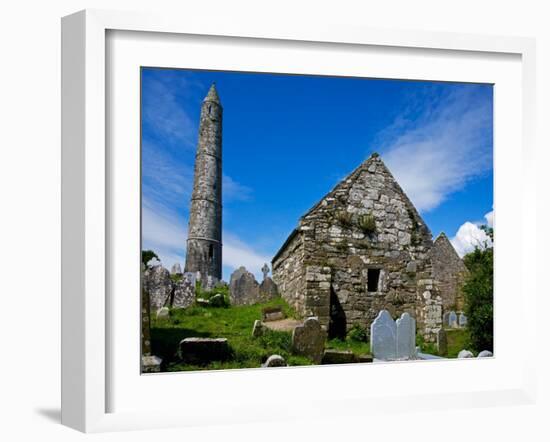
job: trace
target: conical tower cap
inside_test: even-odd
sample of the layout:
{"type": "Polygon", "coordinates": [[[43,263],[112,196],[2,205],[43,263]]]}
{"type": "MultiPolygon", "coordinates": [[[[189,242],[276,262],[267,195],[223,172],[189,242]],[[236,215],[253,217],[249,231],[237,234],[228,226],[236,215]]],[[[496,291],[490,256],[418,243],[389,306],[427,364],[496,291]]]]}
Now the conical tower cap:
{"type": "Polygon", "coordinates": [[[204,99],[204,101],[208,101],[213,102],[220,104],[220,99],[214,82],[212,84],[208,92],[208,93],[204,99]]]}

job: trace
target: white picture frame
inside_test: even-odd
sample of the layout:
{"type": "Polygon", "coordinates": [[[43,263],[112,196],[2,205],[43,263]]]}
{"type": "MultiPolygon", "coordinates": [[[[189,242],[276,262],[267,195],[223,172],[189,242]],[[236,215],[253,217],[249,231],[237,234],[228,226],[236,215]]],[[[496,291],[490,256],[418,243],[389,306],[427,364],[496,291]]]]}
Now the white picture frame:
{"type": "MultiPolygon", "coordinates": [[[[536,242],[526,234],[526,221],[535,217],[536,198],[534,176],[528,174],[534,163],[535,47],[533,39],[393,30],[362,29],[322,24],[297,27],[280,23],[272,26],[246,21],[211,22],[208,17],[173,17],[139,13],[87,10],[63,18],[62,25],[62,375],[62,424],[85,432],[195,425],[208,425],[213,416],[205,414],[198,397],[194,409],[157,404],[154,410],[113,408],[108,396],[114,387],[111,374],[113,356],[109,336],[113,321],[109,296],[109,255],[115,229],[110,228],[114,201],[109,182],[111,178],[108,147],[111,135],[106,130],[106,121],[110,118],[107,95],[109,91],[106,74],[109,55],[107,37],[108,32],[136,32],[159,36],[214,36],[224,39],[243,39],[289,45],[310,44],[336,45],[340,48],[371,47],[382,53],[397,48],[401,51],[426,50],[434,57],[446,54],[469,54],[481,60],[494,53],[519,59],[521,79],[517,90],[510,92],[518,99],[520,120],[514,122],[520,158],[515,159],[524,173],[524,183],[516,191],[522,202],[522,210],[498,221],[503,233],[507,231],[507,223],[520,222],[521,244],[510,250],[498,249],[501,243],[497,233],[496,270],[510,264],[506,257],[513,253],[520,257],[517,309],[523,311],[537,302],[535,280],[530,277],[526,257],[536,255],[536,242]]],[[[400,391],[398,385],[384,393],[378,390],[369,397],[360,387],[354,394],[335,393],[316,395],[305,389],[303,400],[283,407],[250,401],[261,384],[284,378],[284,382],[296,382],[306,386],[313,373],[323,373],[324,377],[336,376],[339,370],[347,370],[346,377],[358,379],[368,367],[308,368],[276,370],[244,370],[215,373],[145,376],[165,389],[187,377],[198,385],[214,385],[221,391],[230,379],[237,387],[228,392],[238,413],[216,417],[218,423],[242,422],[323,416],[330,401],[337,401],[340,414],[366,414],[381,410],[395,412],[413,406],[417,409],[468,407],[472,404],[488,406],[504,403],[532,403],[535,391],[534,361],[527,358],[512,368],[509,382],[496,382],[486,389],[480,387],[440,393],[432,387],[424,394],[400,391]],[[241,395],[235,395],[247,376],[252,387],[241,395]],[[377,397],[376,402],[367,399],[377,397]]],[[[386,365],[385,371],[401,377],[404,366],[415,373],[428,370],[431,376],[438,376],[438,370],[471,370],[473,366],[439,368],[436,363],[425,362],[419,365],[403,364],[386,365]]],[[[527,352],[533,351],[536,323],[521,322],[527,352]]],[[[492,361],[478,361],[480,370],[489,373],[508,360],[503,346],[502,358],[497,357],[492,361]]],[[[495,311],[497,326],[500,312],[497,302],[495,311]]],[[[507,154],[500,149],[495,156],[503,158],[507,154]]],[[[220,404],[225,400],[220,392],[220,404]]]]}

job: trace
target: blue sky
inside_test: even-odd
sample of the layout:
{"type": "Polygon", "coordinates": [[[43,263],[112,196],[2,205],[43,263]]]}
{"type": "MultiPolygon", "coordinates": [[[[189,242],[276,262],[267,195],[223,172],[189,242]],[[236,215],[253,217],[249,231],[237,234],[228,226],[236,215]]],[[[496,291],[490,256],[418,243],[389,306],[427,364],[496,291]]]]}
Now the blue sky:
{"type": "Polygon", "coordinates": [[[482,223],[492,224],[493,188],[492,156],[493,88],[487,85],[330,77],[200,71],[144,68],[142,74],[142,247],[155,250],[166,267],[185,260],[185,243],[201,102],[212,82],[216,82],[223,108],[223,242],[224,280],[241,264],[259,276],[262,263],[269,262],[303,214],[373,152],[377,151],[417,208],[435,236],[443,230],[461,255],[487,238],[478,226],[482,223]]]}

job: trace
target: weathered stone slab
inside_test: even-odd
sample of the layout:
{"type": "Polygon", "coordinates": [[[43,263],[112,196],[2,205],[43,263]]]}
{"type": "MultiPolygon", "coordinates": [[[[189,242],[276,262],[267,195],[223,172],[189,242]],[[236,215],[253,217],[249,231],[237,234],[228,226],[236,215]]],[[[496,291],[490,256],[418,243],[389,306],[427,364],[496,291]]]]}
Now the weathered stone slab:
{"type": "Polygon", "coordinates": [[[296,354],[305,356],[311,359],[316,363],[320,363],[322,359],[327,334],[316,317],[311,317],[306,319],[303,325],[295,328],[292,335],[292,351],[296,354]]]}
{"type": "Polygon", "coordinates": [[[457,358],[473,358],[474,356],[472,352],[467,350],[461,350],[458,354],[457,358]]]}
{"type": "Polygon", "coordinates": [[[278,291],[277,286],[273,280],[269,277],[266,277],[262,282],[259,287],[259,296],[261,302],[265,302],[278,297],[278,291]]]}
{"type": "Polygon", "coordinates": [[[392,318],[387,310],[381,310],[376,318],[371,325],[370,336],[370,344],[373,355],[376,359],[387,360],[395,360],[397,356],[396,341],[397,329],[395,321],[392,318]]]}
{"type": "Polygon", "coordinates": [[[178,275],[183,273],[182,270],[181,266],[179,263],[175,263],[172,267],[171,270],[171,274],[174,275],[178,275]]]}
{"type": "Polygon", "coordinates": [[[409,313],[405,311],[396,322],[396,359],[413,359],[415,355],[416,320],[411,317],[409,313]]]}
{"type": "Polygon", "coordinates": [[[201,307],[209,307],[210,305],[210,301],[206,299],[202,298],[197,298],[196,301],[196,305],[200,306],[201,307]]]}
{"type": "Polygon", "coordinates": [[[280,307],[267,307],[262,310],[262,318],[264,322],[275,321],[280,320],[285,318],[285,314],[284,313],[280,307]]]}
{"type": "Polygon", "coordinates": [[[458,328],[458,319],[456,313],[453,311],[452,310],[449,314],[449,326],[452,328],[458,328]]]}
{"type": "Polygon", "coordinates": [[[230,348],[226,338],[212,338],[190,337],[182,340],[179,345],[179,351],[180,357],[184,362],[201,365],[214,361],[220,361],[227,360],[230,355],[230,348]]]}
{"type": "Polygon", "coordinates": [[[372,363],[373,361],[373,356],[370,354],[362,354],[358,356],[358,362],[361,363],[372,363]]]}
{"type": "Polygon", "coordinates": [[[458,319],[458,323],[459,327],[466,327],[467,323],[467,318],[465,314],[461,312],[458,319]]]}
{"type": "Polygon", "coordinates": [[[287,366],[285,359],[282,356],[274,354],[276,355],[271,355],[262,366],[262,367],[266,368],[273,367],[283,367],[287,366]]]}
{"type": "Polygon", "coordinates": [[[492,351],[484,350],[480,352],[477,357],[479,358],[488,357],[492,357],[493,355],[492,351]]]}
{"type": "Polygon", "coordinates": [[[195,285],[186,275],[182,275],[180,279],[173,283],[173,287],[172,308],[186,308],[194,304],[195,300],[195,285]]]}
{"type": "Polygon", "coordinates": [[[142,356],[141,361],[141,373],[155,373],[160,372],[161,365],[162,359],[156,356],[147,355],[149,356],[142,356]]]}
{"type": "Polygon", "coordinates": [[[259,285],[253,274],[247,271],[245,267],[240,267],[232,273],[229,286],[231,305],[250,305],[258,302],[260,297],[259,285]]]}
{"type": "Polygon", "coordinates": [[[446,355],[448,350],[448,347],[447,334],[444,328],[440,328],[437,334],[437,346],[439,355],[446,355]]]}
{"type": "Polygon", "coordinates": [[[321,364],[325,365],[336,364],[346,364],[358,362],[355,356],[352,351],[348,350],[325,349],[321,363],[321,364]]]}

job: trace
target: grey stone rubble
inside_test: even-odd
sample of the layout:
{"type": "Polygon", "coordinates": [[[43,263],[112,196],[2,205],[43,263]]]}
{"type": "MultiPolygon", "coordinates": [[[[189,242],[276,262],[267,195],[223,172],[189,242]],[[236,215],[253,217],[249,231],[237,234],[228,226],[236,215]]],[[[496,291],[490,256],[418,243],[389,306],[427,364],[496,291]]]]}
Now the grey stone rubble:
{"type": "Polygon", "coordinates": [[[233,305],[250,305],[258,302],[260,298],[259,285],[254,276],[251,272],[247,271],[245,267],[241,266],[231,274],[229,287],[231,303],[233,305]]]}
{"type": "Polygon", "coordinates": [[[467,317],[461,312],[458,319],[458,324],[460,328],[466,327],[467,323],[467,317]]]}
{"type": "Polygon", "coordinates": [[[282,356],[274,354],[269,357],[263,365],[262,363],[262,367],[268,368],[269,367],[283,367],[287,366],[285,359],[282,356]]]}
{"type": "Polygon", "coordinates": [[[199,128],[199,137],[195,159],[193,188],[191,200],[186,252],[185,272],[201,273],[199,279],[204,289],[210,290],[222,277],[222,129],[223,109],[214,83],[203,101],[201,108],[199,128]]]}
{"type": "Polygon", "coordinates": [[[156,316],[157,319],[165,319],[169,318],[169,314],[170,312],[168,307],[162,307],[157,311],[156,316]]]}
{"type": "Polygon", "coordinates": [[[311,359],[318,364],[321,362],[327,337],[327,332],[322,328],[318,318],[314,317],[307,318],[302,326],[298,326],[293,330],[292,337],[292,350],[294,354],[305,356],[311,359]]]}
{"type": "Polygon", "coordinates": [[[461,350],[458,354],[457,358],[473,358],[474,356],[472,352],[467,350],[461,350]]]}
{"type": "Polygon", "coordinates": [[[160,372],[161,365],[162,359],[157,356],[150,355],[146,356],[142,356],[141,361],[141,373],[155,373],[160,372]]]}
{"type": "Polygon", "coordinates": [[[190,337],[182,340],[179,345],[179,355],[182,361],[192,364],[206,364],[213,361],[222,361],[227,360],[230,356],[230,348],[226,338],[214,338],[190,337]]]}
{"type": "Polygon", "coordinates": [[[371,349],[374,357],[379,360],[407,360],[416,358],[416,349],[415,345],[416,331],[416,326],[415,319],[407,312],[403,313],[397,321],[394,321],[387,310],[381,310],[378,315],[371,325],[370,335],[371,349]]]}
{"type": "Polygon", "coordinates": [[[492,351],[484,350],[480,352],[477,357],[480,358],[488,357],[492,357],[493,355],[492,351]]]}
{"type": "Polygon", "coordinates": [[[262,317],[263,321],[267,322],[280,320],[285,318],[285,315],[281,308],[264,308],[262,312],[262,317]]]}

